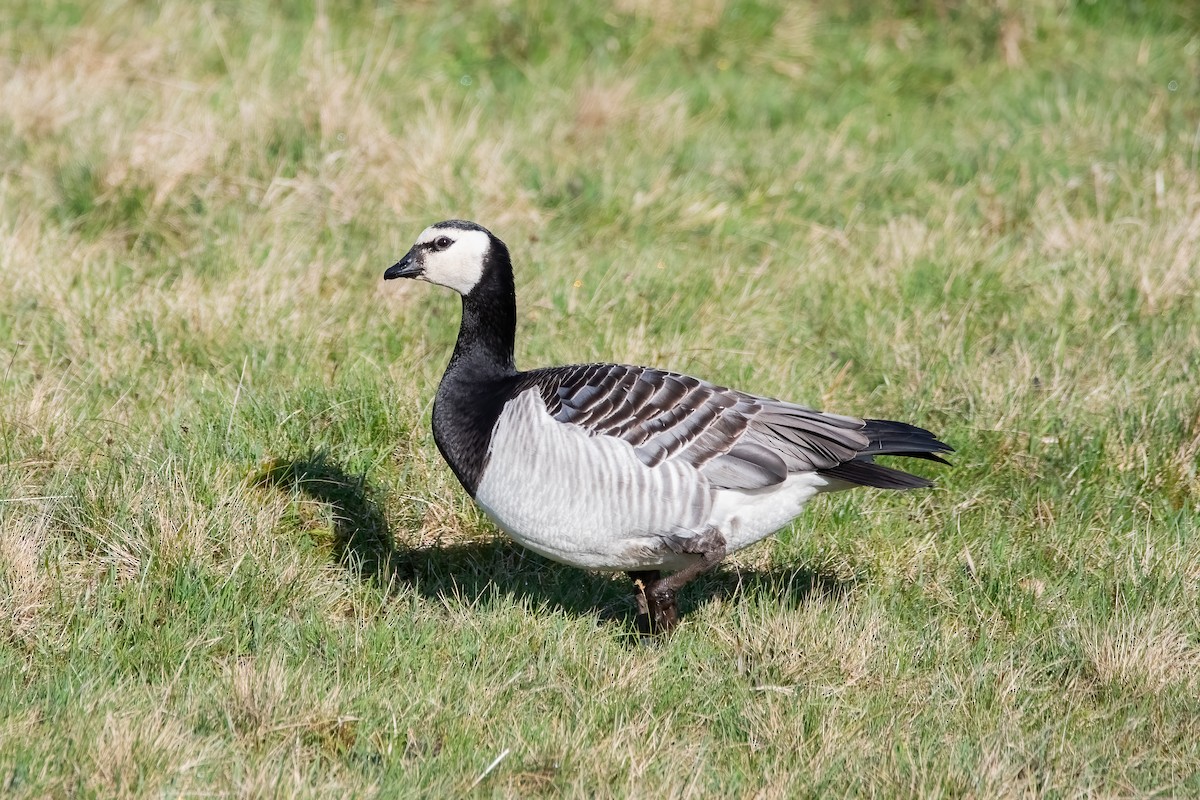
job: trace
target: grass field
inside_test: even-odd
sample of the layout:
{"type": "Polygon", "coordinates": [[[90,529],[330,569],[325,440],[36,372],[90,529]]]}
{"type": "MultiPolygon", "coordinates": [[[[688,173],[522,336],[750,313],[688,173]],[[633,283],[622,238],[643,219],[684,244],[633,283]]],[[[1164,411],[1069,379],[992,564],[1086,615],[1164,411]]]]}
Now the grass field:
{"type": "Polygon", "coordinates": [[[1111,797],[1200,795],[1200,16],[1192,2],[929,0],[773,4],[735,0],[569,4],[537,0],[440,4],[14,0],[0,5],[0,795],[15,797],[567,796],[690,797],[1111,797]],[[958,449],[953,469],[926,468],[938,490],[909,494],[862,491],[817,500],[795,525],[684,591],[685,622],[669,642],[638,645],[625,580],[562,568],[511,545],[475,510],[438,456],[429,431],[430,402],[458,326],[457,298],[426,286],[383,284],[381,276],[425,225],[450,216],[480,220],[513,247],[521,309],[519,364],[612,360],[668,366],[747,390],[930,427],[958,449]]]}

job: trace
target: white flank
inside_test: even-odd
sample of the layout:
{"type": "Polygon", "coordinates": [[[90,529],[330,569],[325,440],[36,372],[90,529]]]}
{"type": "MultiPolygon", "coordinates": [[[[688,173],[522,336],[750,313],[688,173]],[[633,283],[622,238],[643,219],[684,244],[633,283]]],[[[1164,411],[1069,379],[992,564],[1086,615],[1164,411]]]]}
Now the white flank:
{"type": "Polygon", "coordinates": [[[553,560],[579,567],[598,570],[679,569],[696,557],[678,552],[680,543],[715,526],[726,539],[728,553],[746,546],[785,526],[812,496],[830,484],[815,473],[794,474],[777,486],[751,491],[715,490],[699,470],[684,462],[668,460],[652,468],[641,463],[630,444],[613,436],[592,436],[578,426],[558,422],[548,414],[537,390],[532,388],[508,402],[494,429],[489,461],[474,498],[481,508],[517,542],[553,560]]]}
{"type": "Polygon", "coordinates": [[[805,504],[817,493],[835,488],[830,481],[815,472],[790,474],[782,484],[755,490],[716,490],[709,524],[717,528],[726,538],[727,552],[733,552],[750,545],[781,529],[800,514],[805,504]]]}

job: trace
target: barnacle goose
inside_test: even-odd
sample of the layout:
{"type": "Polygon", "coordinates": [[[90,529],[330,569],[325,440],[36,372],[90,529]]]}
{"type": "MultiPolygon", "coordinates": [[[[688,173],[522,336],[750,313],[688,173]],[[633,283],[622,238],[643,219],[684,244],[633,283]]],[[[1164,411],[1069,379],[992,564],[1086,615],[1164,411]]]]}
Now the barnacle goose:
{"type": "Polygon", "coordinates": [[[639,630],[666,634],[677,624],[676,591],[730,554],[784,527],[816,493],[865,486],[896,490],[929,487],[931,481],[872,462],[879,455],[907,456],[947,463],[936,454],[953,450],[927,431],[905,423],[837,415],[717,386],[693,377],[653,368],[612,364],[586,364],[519,371],[514,364],[516,301],[510,253],[504,243],[477,223],[451,219],[425,229],[405,256],[384,272],[384,279],[413,278],[448,287],[462,295],[462,320],[455,349],[436,393],[432,421],[435,443],[464,488],[493,521],[522,545],[555,561],[586,569],[627,572],[635,584],[639,630]]]}

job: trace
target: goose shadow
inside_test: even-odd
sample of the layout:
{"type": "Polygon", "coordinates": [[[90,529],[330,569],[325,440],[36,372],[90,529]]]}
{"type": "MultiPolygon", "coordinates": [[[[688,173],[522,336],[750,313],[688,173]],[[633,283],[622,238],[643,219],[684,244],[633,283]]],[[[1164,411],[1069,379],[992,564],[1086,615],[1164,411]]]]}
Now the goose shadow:
{"type": "MultiPolygon", "coordinates": [[[[373,583],[390,594],[406,584],[425,597],[441,601],[481,603],[496,590],[561,610],[572,616],[597,618],[597,623],[617,625],[634,636],[636,611],[630,584],[623,576],[590,572],[558,564],[527,551],[500,533],[490,540],[406,548],[399,548],[386,516],[365,475],[350,473],[320,450],[296,458],[271,461],[250,477],[254,485],[293,492],[330,507],[333,520],[331,558],[358,580],[373,583]]],[[[803,568],[785,568],[767,571],[724,566],[693,581],[681,591],[681,613],[687,613],[716,598],[749,595],[765,596],[785,607],[799,607],[814,597],[843,597],[857,581],[803,568]]]]}

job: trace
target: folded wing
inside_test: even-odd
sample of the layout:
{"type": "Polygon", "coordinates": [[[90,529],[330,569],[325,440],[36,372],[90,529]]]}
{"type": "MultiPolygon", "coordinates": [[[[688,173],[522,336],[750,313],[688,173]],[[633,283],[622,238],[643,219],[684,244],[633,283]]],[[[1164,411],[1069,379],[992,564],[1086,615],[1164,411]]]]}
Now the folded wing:
{"type": "Polygon", "coordinates": [[[781,484],[789,474],[817,471],[853,483],[890,488],[913,488],[930,484],[924,479],[870,462],[877,455],[907,455],[941,461],[935,454],[952,450],[927,431],[907,424],[829,414],[789,403],[739,392],[685,375],[651,368],[609,364],[584,364],[525,372],[513,395],[536,385],[549,412],[557,421],[582,427],[592,435],[615,436],[628,442],[642,462],[651,467],[668,459],[681,459],[701,470],[714,487],[749,490],[781,484]]]}

